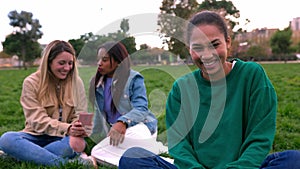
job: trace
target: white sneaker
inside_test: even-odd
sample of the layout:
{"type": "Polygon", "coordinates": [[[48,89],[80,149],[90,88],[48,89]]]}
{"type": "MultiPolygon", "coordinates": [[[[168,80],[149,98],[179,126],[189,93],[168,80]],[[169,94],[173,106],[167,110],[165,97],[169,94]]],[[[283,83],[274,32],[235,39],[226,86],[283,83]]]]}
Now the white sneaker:
{"type": "Polygon", "coordinates": [[[95,158],[93,156],[89,156],[85,153],[84,152],[79,156],[79,160],[80,159],[90,164],[92,164],[95,169],[98,168],[97,162],[95,158]]]}
{"type": "Polygon", "coordinates": [[[4,151],[0,150],[0,157],[8,155],[4,152],[4,151]]]}
{"type": "Polygon", "coordinates": [[[4,151],[0,150],[0,158],[3,159],[9,158],[11,157],[7,155],[4,151]]]}
{"type": "Polygon", "coordinates": [[[76,163],[81,164],[89,168],[93,167],[93,168],[97,169],[98,168],[96,160],[90,156],[86,156],[86,157],[81,155],[79,156],[69,160],[70,163],[78,162],[76,163]]]}

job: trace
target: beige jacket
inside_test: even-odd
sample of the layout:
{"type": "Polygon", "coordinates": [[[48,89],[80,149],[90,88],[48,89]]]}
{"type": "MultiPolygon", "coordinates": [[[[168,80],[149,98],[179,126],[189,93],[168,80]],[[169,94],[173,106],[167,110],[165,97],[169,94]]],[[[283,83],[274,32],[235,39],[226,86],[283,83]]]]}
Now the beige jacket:
{"type": "Polygon", "coordinates": [[[58,105],[56,105],[50,101],[43,107],[37,98],[38,89],[38,85],[40,78],[40,74],[36,72],[24,79],[23,86],[21,97],[20,100],[24,112],[25,118],[25,128],[21,131],[35,135],[41,135],[46,134],[52,136],[57,136],[62,137],[66,135],[68,129],[72,123],[78,120],[78,113],[87,111],[87,103],[85,91],[83,83],[81,79],[78,83],[78,89],[81,95],[80,101],[76,107],[75,106],[73,101],[68,95],[65,95],[64,99],[67,99],[62,111],[62,119],[63,120],[59,121],[59,112],[58,105]]]}

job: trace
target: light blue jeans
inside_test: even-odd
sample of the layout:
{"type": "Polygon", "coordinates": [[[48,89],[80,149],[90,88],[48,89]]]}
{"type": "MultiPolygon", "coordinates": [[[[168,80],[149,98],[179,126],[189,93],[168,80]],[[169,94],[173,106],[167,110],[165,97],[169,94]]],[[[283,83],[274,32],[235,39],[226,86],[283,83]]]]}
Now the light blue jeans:
{"type": "MultiPolygon", "coordinates": [[[[142,169],[177,169],[177,167],[149,151],[139,147],[135,147],[128,149],[122,156],[119,162],[119,169],[131,169],[135,168],[142,169]]],[[[260,168],[261,169],[300,169],[300,151],[296,150],[286,150],[288,151],[278,152],[270,155],[265,159],[260,168]]]]}
{"type": "Polygon", "coordinates": [[[22,132],[5,132],[0,138],[0,149],[4,151],[7,154],[21,161],[33,162],[40,165],[55,166],[59,166],[65,164],[70,158],[74,158],[77,154],[77,153],[73,151],[69,144],[69,136],[63,137],[58,137],[46,135],[39,135],[37,136],[22,132]]]}

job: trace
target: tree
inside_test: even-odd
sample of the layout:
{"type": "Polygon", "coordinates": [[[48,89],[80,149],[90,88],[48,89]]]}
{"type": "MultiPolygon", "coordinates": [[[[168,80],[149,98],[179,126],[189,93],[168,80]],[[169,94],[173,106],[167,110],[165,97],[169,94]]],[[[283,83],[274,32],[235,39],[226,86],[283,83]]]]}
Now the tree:
{"type": "Polygon", "coordinates": [[[270,44],[272,51],[273,54],[280,56],[280,58],[283,57],[286,62],[286,60],[285,56],[287,56],[290,52],[290,47],[292,43],[291,39],[292,33],[290,27],[288,27],[281,31],[282,30],[280,30],[274,33],[270,40],[270,44]]]}
{"type": "Polygon", "coordinates": [[[136,47],[135,38],[136,37],[130,36],[128,37],[127,37],[121,40],[122,44],[123,43],[127,50],[129,54],[131,54],[137,51],[136,47]]]}
{"type": "Polygon", "coordinates": [[[125,33],[129,31],[129,19],[123,19],[120,25],[120,27],[123,33],[125,33]]]}
{"type": "Polygon", "coordinates": [[[296,53],[300,53],[300,42],[298,42],[295,46],[295,51],[296,53]]]}
{"type": "Polygon", "coordinates": [[[105,35],[95,35],[92,33],[87,33],[89,34],[82,35],[78,41],[82,41],[82,39],[85,43],[78,54],[78,60],[80,60],[82,65],[83,64],[91,65],[95,65],[97,64],[97,60],[96,54],[97,56],[97,50],[99,46],[103,43],[107,41],[111,41],[112,39],[105,35]]]}
{"type": "Polygon", "coordinates": [[[129,30],[130,29],[129,24],[129,19],[122,19],[120,26],[120,27],[122,31],[123,32],[116,32],[121,36],[117,36],[120,38],[116,40],[118,40],[122,42],[126,48],[129,54],[131,54],[137,51],[136,48],[135,38],[132,36],[131,36],[128,34],[127,33],[129,30]]]}
{"type": "Polygon", "coordinates": [[[237,21],[234,21],[234,18],[240,18],[239,10],[235,7],[231,1],[221,0],[222,1],[212,0],[205,0],[200,4],[195,0],[163,0],[162,5],[160,8],[161,12],[158,23],[161,28],[160,31],[166,38],[165,42],[168,46],[169,50],[173,53],[183,58],[189,55],[189,54],[184,43],[185,42],[183,39],[178,37],[184,37],[185,23],[190,18],[192,14],[198,11],[205,10],[213,10],[218,12],[227,19],[232,29],[239,24],[237,21]],[[184,20],[176,19],[178,17],[184,20]]]}
{"type": "Polygon", "coordinates": [[[73,47],[75,51],[76,55],[76,57],[78,57],[80,53],[80,52],[85,44],[85,43],[84,39],[80,38],[81,39],[71,39],[68,41],[73,47]]]}
{"type": "Polygon", "coordinates": [[[266,47],[262,46],[254,45],[250,47],[247,52],[247,56],[251,56],[249,57],[256,60],[260,60],[259,61],[265,58],[266,55],[267,57],[267,51],[266,47]]]}
{"type": "Polygon", "coordinates": [[[182,26],[186,24],[184,23],[190,16],[193,13],[197,10],[198,4],[196,0],[163,0],[162,5],[160,8],[161,12],[158,18],[158,25],[160,26],[160,30],[161,34],[166,37],[165,38],[164,43],[168,45],[168,48],[173,54],[178,55],[181,57],[185,57],[189,55],[189,53],[187,49],[186,48],[184,37],[184,33],[183,33],[185,28],[182,26]]]}
{"type": "Polygon", "coordinates": [[[143,50],[151,48],[146,44],[141,44],[140,46],[140,50],[143,50]]]}
{"type": "Polygon", "coordinates": [[[0,54],[0,58],[9,58],[12,57],[3,51],[1,51],[0,54]]]}
{"type": "MultiPolygon", "coordinates": [[[[18,33],[8,35],[5,40],[2,44],[4,48],[3,49],[4,52],[10,55],[25,56],[25,55],[22,54],[22,52],[26,51],[26,55],[27,56],[22,58],[24,68],[26,69],[26,65],[24,65],[25,62],[27,62],[31,64],[34,59],[38,58],[41,54],[41,50],[42,50],[39,43],[35,41],[31,41],[27,39],[26,39],[22,41],[23,36],[24,37],[21,33],[17,32],[18,33]],[[26,45],[25,45],[22,43],[26,43],[26,45]],[[23,46],[22,47],[22,48],[19,47],[23,46]]],[[[19,61],[21,61],[20,58],[19,61]]],[[[20,66],[22,65],[20,64],[19,64],[20,66]]]]}
{"type": "Polygon", "coordinates": [[[32,61],[32,60],[40,55],[40,49],[39,45],[40,44],[36,41],[41,38],[43,34],[40,30],[41,26],[42,27],[37,19],[32,19],[33,15],[32,13],[24,11],[21,11],[21,13],[19,13],[16,10],[9,12],[8,16],[10,20],[10,25],[14,27],[14,32],[10,35],[6,37],[5,41],[3,43],[3,48],[6,53],[11,54],[15,54],[20,55],[23,61],[23,65],[24,69],[27,69],[25,62],[32,61]],[[38,55],[35,54],[39,53],[38,55]]]}
{"type": "MultiPolygon", "coordinates": [[[[230,29],[232,29],[237,25],[239,25],[239,22],[233,20],[235,19],[233,18],[238,19],[240,16],[240,11],[238,10],[237,9],[232,2],[232,1],[223,0],[219,1],[215,0],[204,0],[199,6],[198,10],[212,10],[216,11],[222,16],[227,19],[228,23],[229,21],[230,29]]],[[[248,22],[250,21],[248,20],[247,20],[248,22]]]]}
{"type": "Polygon", "coordinates": [[[120,29],[122,29],[115,32],[109,33],[106,35],[95,35],[92,33],[87,33],[83,35],[81,35],[80,39],[70,41],[73,43],[78,43],[76,47],[74,46],[75,50],[79,50],[77,52],[79,57],[78,59],[80,60],[82,64],[88,64],[93,65],[97,64],[96,57],[97,50],[100,45],[108,41],[118,41],[122,42],[128,51],[129,54],[136,52],[136,45],[134,36],[130,36],[126,33],[129,31],[129,24],[128,19],[123,19],[120,24],[120,29]],[[81,48],[80,42],[81,44],[83,40],[84,44],[81,48]]]}

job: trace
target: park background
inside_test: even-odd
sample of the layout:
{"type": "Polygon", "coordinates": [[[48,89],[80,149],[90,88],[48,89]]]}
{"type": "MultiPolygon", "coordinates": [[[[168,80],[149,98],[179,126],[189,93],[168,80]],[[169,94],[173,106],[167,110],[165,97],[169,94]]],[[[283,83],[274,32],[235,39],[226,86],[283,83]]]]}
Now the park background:
{"type": "MultiPolygon", "coordinates": [[[[299,27],[292,26],[299,22],[297,18],[292,19],[288,26],[282,29],[274,28],[264,28],[248,31],[241,25],[235,27],[240,12],[231,1],[224,1],[206,0],[199,3],[195,1],[180,1],[162,0],[160,8],[161,14],[171,14],[186,20],[193,12],[205,9],[212,9],[222,12],[234,29],[232,33],[233,43],[230,59],[237,58],[247,61],[255,61],[263,65],[273,84],[278,96],[277,130],[272,152],[290,149],[300,149],[300,102],[299,98],[300,92],[300,82],[299,61],[296,54],[300,53],[299,27]]],[[[107,32],[102,29],[96,33],[89,32],[81,34],[78,38],[67,40],[75,47],[79,63],[79,72],[87,88],[89,80],[96,70],[95,50],[100,44],[111,40],[120,41],[126,45],[132,59],[133,69],[141,72],[145,79],[149,101],[149,107],[155,114],[159,120],[159,132],[158,139],[166,144],[165,125],[165,101],[172,84],[177,77],[196,69],[192,64],[184,43],[178,39],[182,25],[178,25],[173,22],[164,22],[161,16],[160,31],[153,30],[150,35],[160,36],[164,44],[160,47],[152,47],[146,43],[137,44],[136,37],[148,36],[150,32],[130,32],[141,23],[136,24],[129,22],[141,16],[153,18],[153,14],[138,14],[133,16],[122,18],[107,25],[106,30],[117,26],[117,31],[107,32]]],[[[33,18],[31,11],[11,11],[11,20],[10,24],[14,30],[2,41],[3,49],[0,53],[0,63],[1,67],[0,74],[0,134],[11,130],[15,131],[23,129],[24,125],[23,111],[19,101],[24,78],[37,69],[42,51],[46,44],[40,44],[38,40],[43,36],[40,20],[33,18]]],[[[17,168],[41,168],[28,163],[18,163],[0,159],[0,168],[17,168]]],[[[66,168],[80,168],[80,165],[72,164],[63,167],[66,168]]],[[[88,140],[90,149],[94,144],[92,140],[88,140]]],[[[153,23],[157,24],[155,19],[153,23]]]]}
{"type": "MultiPolygon", "coordinates": [[[[95,0],[82,4],[78,9],[78,4],[74,3],[74,8],[66,8],[59,6],[54,13],[46,13],[46,18],[43,8],[49,8],[52,2],[54,6],[56,2],[46,1],[42,3],[34,2],[38,5],[36,8],[23,1],[14,0],[10,1],[3,1],[1,8],[7,7],[1,11],[1,17],[6,16],[6,18],[0,20],[1,25],[2,51],[0,51],[0,67],[5,68],[30,66],[39,64],[42,49],[51,41],[55,39],[63,39],[70,42],[76,50],[78,56],[84,47],[93,48],[84,54],[85,59],[91,59],[95,54],[95,50],[101,43],[111,40],[122,41],[125,45],[131,54],[135,64],[176,64],[184,62],[189,63],[189,54],[183,41],[182,37],[184,27],[182,23],[178,18],[187,21],[191,14],[201,10],[215,10],[225,17],[233,31],[231,35],[233,40],[231,52],[231,57],[237,57],[244,60],[267,61],[282,61],[297,60],[300,56],[300,16],[295,9],[295,4],[289,0],[281,3],[276,2],[272,3],[272,8],[268,8],[266,2],[229,0],[154,0],[152,5],[146,0],[122,2],[116,3],[116,5],[106,2],[95,0]],[[78,29],[82,31],[87,30],[87,32],[78,33],[78,29]],[[72,38],[66,39],[71,34],[72,38]],[[166,15],[174,17],[170,19],[166,15]],[[27,11],[28,9],[38,12],[27,11]],[[35,17],[40,16],[43,20],[35,17]],[[124,6],[117,6],[124,3],[124,6]],[[120,12],[115,11],[119,8],[120,12]]],[[[61,2],[72,6],[68,0],[61,2]]]]}
{"type": "MultiPolygon", "coordinates": [[[[274,86],[277,93],[278,99],[277,127],[274,143],[271,152],[276,152],[291,149],[300,149],[300,102],[299,98],[300,92],[300,82],[299,63],[272,63],[270,64],[262,64],[274,86]]],[[[153,111],[159,120],[158,127],[158,139],[166,144],[165,110],[164,108],[167,95],[175,79],[173,78],[197,68],[195,66],[181,65],[173,66],[167,65],[159,66],[155,66],[134,66],[133,69],[140,71],[145,78],[145,82],[151,111],[153,111]]],[[[28,75],[36,70],[36,68],[30,68],[26,70],[0,70],[0,77],[0,135],[7,131],[17,131],[23,129],[24,125],[24,120],[23,111],[19,101],[21,93],[23,80],[28,75]]],[[[17,163],[13,160],[7,160],[0,158],[0,168],[13,169],[36,169],[42,169],[35,165],[27,163],[17,163]]],[[[90,77],[95,73],[97,67],[83,67],[78,69],[87,89],[90,77]]],[[[92,140],[86,139],[89,144],[87,152],[95,144],[92,140]]],[[[65,168],[80,168],[80,165],[69,165],[63,167],[65,168]]],[[[107,167],[98,167],[102,169],[107,167]]],[[[52,167],[44,167],[49,169],[52,167]]]]}

